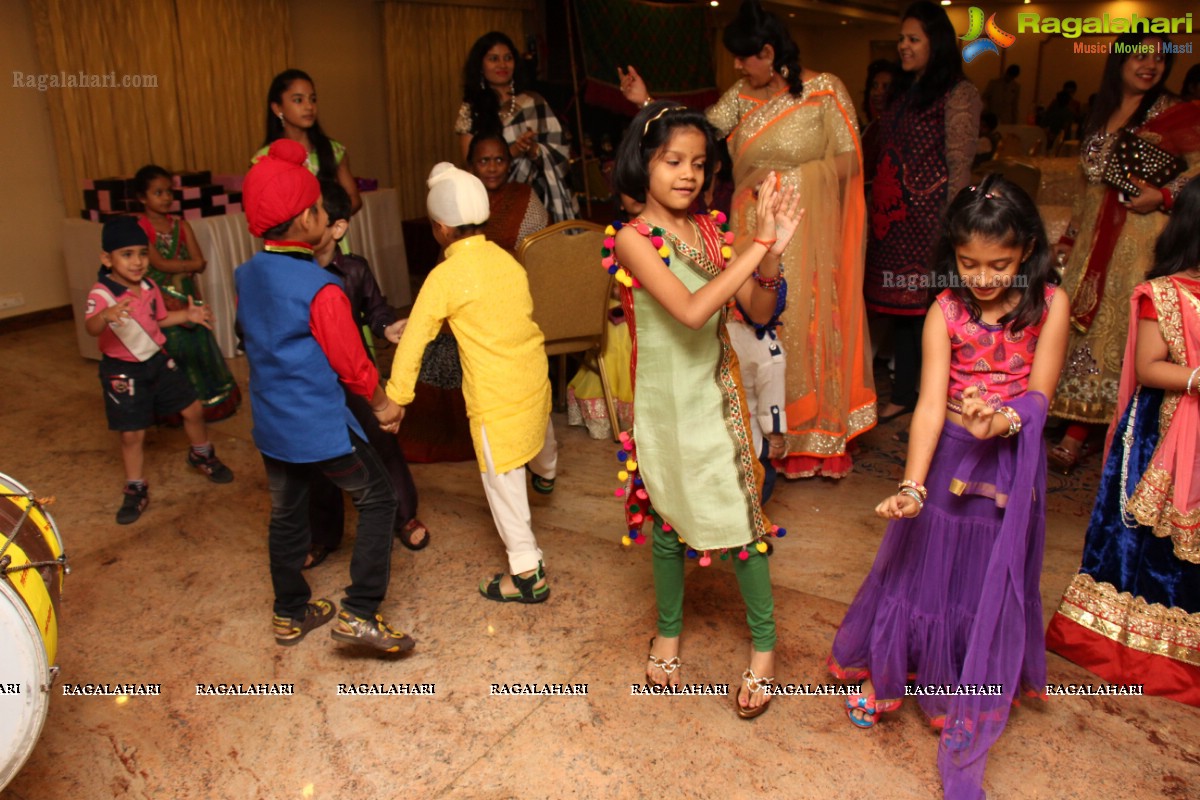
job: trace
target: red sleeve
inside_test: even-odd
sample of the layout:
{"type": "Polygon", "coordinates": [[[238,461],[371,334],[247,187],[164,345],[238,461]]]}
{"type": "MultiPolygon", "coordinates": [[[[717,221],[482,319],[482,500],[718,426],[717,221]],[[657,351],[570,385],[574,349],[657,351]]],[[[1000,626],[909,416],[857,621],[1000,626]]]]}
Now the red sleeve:
{"type": "Polygon", "coordinates": [[[1139,299],[1138,319],[1151,320],[1157,320],[1158,316],[1152,298],[1148,295],[1143,294],[1139,299]]]}
{"type": "Polygon", "coordinates": [[[139,225],[146,234],[148,238],[148,243],[150,247],[154,247],[155,245],[157,234],[152,224],[147,217],[143,215],[139,215],[137,218],[139,225]]]}
{"type": "Polygon", "coordinates": [[[310,308],[310,329],[340,380],[354,393],[370,401],[379,383],[378,373],[374,365],[368,358],[353,320],[350,302],[339,286],[331,284],[322,288],[313,299],[310,308]]]}

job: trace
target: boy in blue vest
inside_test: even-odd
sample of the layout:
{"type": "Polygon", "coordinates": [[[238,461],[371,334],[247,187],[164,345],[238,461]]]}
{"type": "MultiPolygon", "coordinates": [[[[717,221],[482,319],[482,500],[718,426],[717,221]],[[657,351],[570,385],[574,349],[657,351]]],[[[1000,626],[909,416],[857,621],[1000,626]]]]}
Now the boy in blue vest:
{"type": "Polygon", "coordinates": [[[243,187],[244,208],[251,233],[264,239],[264,250],[235,270],[239,323],[250,368],[254,441],[264,459],[272,503],[269,536],[270,569],[275,596],[273,626],[278,645],[293,645],[333,617],[333,603],[326,598],[311,602],[311,590],[301,572],[310,547],[308,500],[310,475],[319,471],[351,496],[358,513],[357,534],[350,568],[351,578],[331,635],[337,641],[366,645],[391,654],[410,650],[416,642],[405,633],[392,629],[377,611],[387,591],[397,501],[387,473],[347,405],[341,384],[367,401],[383,429],[397,431],[402,412],[381,390],[376,369],[367,357],[340,282],[315,263],[312,250],[326,234],[328,225],[317,180],[304,165],[307,153],[300,143],[280,138],[248,172],[243,187]]]}

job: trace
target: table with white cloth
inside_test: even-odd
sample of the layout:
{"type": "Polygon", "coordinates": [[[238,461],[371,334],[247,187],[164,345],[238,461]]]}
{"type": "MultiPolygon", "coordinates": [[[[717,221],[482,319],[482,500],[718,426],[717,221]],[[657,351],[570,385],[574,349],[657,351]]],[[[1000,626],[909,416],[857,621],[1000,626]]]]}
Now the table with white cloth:
{"type": "MultiPolygon", "coordinates": [[[[202,299],[212,310],[215,320],[212,331],[222,352],[227,359],[238,354],[234,327],[236,306],[233,271],[261,249],[261,240],[250,235],[243,213],[188,220],[208,265],[198,278],[202,299]]],[[[351,251],[367,259],[388,303],[397,307],[408,305],[412,300],[397,194],[393,188],[362,193],[363,206],[352,219],[348,239],[351,251]]],[[[75,319],[78,346],[82,356],[98,360],[100,356],[96,338],[86,334],[84,317],[87,294],[97,279],[102,225],[90,221],[67,219],[64,223],[63,244],[69,294],[75,319]]]]}

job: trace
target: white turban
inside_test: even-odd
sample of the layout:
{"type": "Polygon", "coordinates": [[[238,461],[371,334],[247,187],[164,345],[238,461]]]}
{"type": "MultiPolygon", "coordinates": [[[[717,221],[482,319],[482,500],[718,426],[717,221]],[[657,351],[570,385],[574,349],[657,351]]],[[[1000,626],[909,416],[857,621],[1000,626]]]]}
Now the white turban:
{"type": "Polygon", "coordinates": [[[431,220],[453,227],[468,225],[482,225],[488,220],[490,213],[489,201],[486,189],[479,178],[446,162],[441,162],[434,166],[427,181],[429,192],[427,199],[427,209],[431,220]]]}

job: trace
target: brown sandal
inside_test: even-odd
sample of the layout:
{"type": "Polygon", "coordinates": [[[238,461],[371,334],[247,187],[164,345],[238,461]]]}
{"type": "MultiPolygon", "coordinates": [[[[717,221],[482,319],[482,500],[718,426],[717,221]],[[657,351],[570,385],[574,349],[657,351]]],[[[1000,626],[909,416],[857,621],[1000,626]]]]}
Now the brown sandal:
{"type": "Polygon", "coordinates": [[[404,546],[408,549],[415,551],[423,549],[429,544],[430,538],[430,533],[426,526],[418,519],[414,518],[404,525],[401,531],[398,531],[396,535],[404,546]],[[423,534],[423,537],[419,543],[414,543],[414,537],[419,534],[423,534]]]}
{"type": "Polygon", "coordinates": [[[1070,475],[1078,463],[1082,450],[1078,452],[1073,452],[1069,449],[1060,443],[1053,446],[1047,453],[1047,458],[1048,462],[1057,468],[1063,475],[1070,475]]]}
{"type": "Polygon", "coordinates": [[[751,669],[747,668],[742,675],[742,680],[749,691],[748,701],[757,693],[766,691],[766,700],[758,707],[742,706],[740,702],[740,689],[734,693],[734,704],[739,718],[748,720],[754,718],[765,712],[770,704],[772,685],[775,679],[771,677],[758,677],[751,669]]]}

